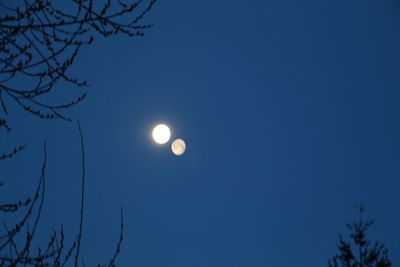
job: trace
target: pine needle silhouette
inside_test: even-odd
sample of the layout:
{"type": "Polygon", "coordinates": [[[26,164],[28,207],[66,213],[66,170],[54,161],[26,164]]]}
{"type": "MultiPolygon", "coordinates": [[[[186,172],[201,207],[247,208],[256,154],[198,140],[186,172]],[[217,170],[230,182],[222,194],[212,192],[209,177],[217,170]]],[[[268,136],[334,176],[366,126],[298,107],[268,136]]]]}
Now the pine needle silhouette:
{"type": "Polygon", "coordinates": [[[355,222],[346,224],[348,229],[350,230],[350,242],[343,239],[341,235],[339,237],[339,243],[338,245],[339,253],[333,257],[328,261],[329,267],[391,267],[392,265],[388,257],[388,249],[381,243],[377,241],[373,243],[367,239],[367,233],[369,229],[373,224],[375,220],[364,220],[363,215],[365,211],[364,207],[362,205],[357,208],[359,212],[359,220],[355,222]]]}

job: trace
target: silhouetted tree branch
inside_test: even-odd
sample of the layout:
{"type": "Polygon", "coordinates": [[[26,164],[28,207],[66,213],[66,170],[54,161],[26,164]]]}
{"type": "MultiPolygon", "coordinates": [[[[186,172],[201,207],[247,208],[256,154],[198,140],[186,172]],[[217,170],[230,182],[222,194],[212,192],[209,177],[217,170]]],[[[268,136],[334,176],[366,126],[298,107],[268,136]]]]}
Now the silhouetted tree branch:
{"type": "MultiPolygon", "coordinates": [[[[67,100],[63,103],[55,103],[43,97],[52,94],[61,82],[81,88],[89,87],[89,82],[71,76],[68,72],[75,62],[82,47],[93,43],[97,36],[107,37],[112,35],[143,36],[146,30],[153,25],[143,24],[142,19],[152,8],[157,0],[139,1],[128,3],[118,0],[105,0],[101,6],[98,1],[84,0],[53,1],[49,0],[19,0],[6,4],[0,1],[0,135],[10,134],[12,127],[8,120],[11,110],[8,105],[13,102],[24,111],[42,119],[59,119],[71,121],[62,111],[79,103],[86,97],[86,93],[80,93],[73,99],[67,100]]],[[[80,257],[80,248],[84,218],[85,169],[84,141],[81,127],[78,121],[82,160],[81,197],[79,227],[77,234],[70,245],[66,245],[63,227],[58,230],[53,230],[46,245],[33,250],[32,245],[42,212],[45,194],[45,182],[47,162],[47,147],[45,142],[43,148],[43,160],[38,185],[32,197],[0,204],[0,213],[3,219],[8,214],[18,214],[21,218],[12,226],[4,222],[0,231],[0,266],[63,266],[69,263],[78,266],[80,259],[84,266],[84,261],[80,257]]],[[[108,263],[100,266],[115,266],[115,261],[120,251],[123,235],[123,216],[121,208],[121,231],[115,252],[108,263]]],[[[0,161],[11,158],[26,147],[26,144],[11,147],[10,151],[0,152],[0,161]]],[[[0,180],[0,188],[4,190],[4,182],[0,180]]]]}
{"type": "Polygon", "coordinates": [[[388,267],[392,266],[391,262],[388,257],[388,249],[381,243],[377,241],[372,243],[367,238],[367,231],[373,224],[375,220],[364,220],[363,215],[365,211],[363,206],[358,206],[359,216],[359,220],[355,222],[345,224],[350,231],[350,241],[345,241],[341,235],[339,237],[339,246],[338,244],[339,253],[333,257],[328,261],[329,267],[388,267]]]}
{"type": "MultiPolygon", "coordinates": [[[[4,230],[0,232],[0,266],[16,266],[20,265],[43,266],[63,266],[69,262],[73,253],[75,252],[74,261],[74,266],[78,266],[81,239],[83,226],[84,212],[85,174],[85,156],[83,136],[81,128],[78,122],[78,128],[80,136],[82,164],[81,191],[81,202],[79,222],[79,230],[72,244],[66,249],[64,239],[64,232],[62,228],[59,232],[54,230],[45,249],[39,247],[37,253],[32,253],[31,248],[33,239],[35,235],[44,203],[45,191],[45,175],[47,163],[47,147],[45,142],[43,149],[43,161],[38,185],[33,197],[21,202],[0,205],[0,213],[16,212],[23,208],[28,208],[21,219],[10,229],[4,222],[4,230]],[[26,236],[23,242],[17,241],[23,234],[23,228],[26,228],[26,236]],[[29,221],[33,221],[33,226],[31,229],[27,226],[29,221]]],[[[121,244],[123,239],[123,215],[121,210],[121,228],[120,235],[116,250],[109,263],[100,266],[115,266],[115,261],[120,251],[121,244]]]]}
{"type": "MultiPolygon", "coordinates": [[[[60,80],[81,88],[89,86],[88,82],[69,75],[68,71],[75,62],[82,47],[91,44],[96,38],[95,34],[105,37],[121,34],[131,36],[143,36],[146,29],[150,28],[152,24],[142,24],[142,19],[150,10],[156,1],[150,0],[146,3],[142,0],[127,4],[121,1],[106,0],[102,6],[92,0],[76,0],[60,1],[63,8],[57,7],[56,1],[46,0],[20,0],[14,2],[10,5],[0,4],[0,10],[7,15],[0,17],[0,110],[4,113],[0,117],[0,127],[11,132],[11,127],[7,121],[7,116],[10,112],[7,106],[9,101],[13,101],[25,111],[43,119],[60,119],[68,121],[72,120],[62,114],[62,110],[75,105],[80,102],[86,97],[86,93],[82,93],[75,98],[60,104],[46,102],[42,96],[52,94],[60,80]],[[32,86],[22,86],[15,83],[18,79],[32,86]]],[[[0,153],[0,159],[8,158],[26,146],[21,145],[8,152],[0,153]]]]}

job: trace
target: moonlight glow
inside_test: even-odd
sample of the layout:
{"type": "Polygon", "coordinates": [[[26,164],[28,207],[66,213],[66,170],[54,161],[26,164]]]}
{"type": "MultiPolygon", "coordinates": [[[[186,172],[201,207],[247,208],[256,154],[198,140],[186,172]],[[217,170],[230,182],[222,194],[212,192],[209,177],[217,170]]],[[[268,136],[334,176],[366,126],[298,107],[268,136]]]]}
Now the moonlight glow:
{"type": "Polygon", "coordinates": [[[175,139],[171,145],[171,148],[173,153],[178,156],[182,155],[185,151],[186,150],[186,146],[185,142],[181,139],[175,139]]]}
{"type": "Polygon", "coordinates": [[[153,130],[152,135],[155,142],[159,144],[164,144],[168,142],[170,138],[171,134],[169,127],[164,124],[158,124],[153,130]]]}

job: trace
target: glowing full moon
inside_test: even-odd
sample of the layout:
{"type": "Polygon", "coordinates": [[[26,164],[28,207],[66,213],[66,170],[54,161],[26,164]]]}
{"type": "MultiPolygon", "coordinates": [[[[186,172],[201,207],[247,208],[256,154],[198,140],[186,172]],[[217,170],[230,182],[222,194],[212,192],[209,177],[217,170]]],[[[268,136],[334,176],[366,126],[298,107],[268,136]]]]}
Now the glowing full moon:
{"type": "Polygon", "coordinates": [[[181,139],[177,139],[172,142],[171,147],[173,153],[178,156],[182,155],[185,151],[186,150],[186,146],[185,142],[181,139]]]}
{"type": "Polygon", "coordinates": [[[152,135],[155,142],[159,144],[164,144],[168,142],[170,138],[171,134],[171,132],[168,126],[164,124],[158,124],[153,130],[152,135]]]}

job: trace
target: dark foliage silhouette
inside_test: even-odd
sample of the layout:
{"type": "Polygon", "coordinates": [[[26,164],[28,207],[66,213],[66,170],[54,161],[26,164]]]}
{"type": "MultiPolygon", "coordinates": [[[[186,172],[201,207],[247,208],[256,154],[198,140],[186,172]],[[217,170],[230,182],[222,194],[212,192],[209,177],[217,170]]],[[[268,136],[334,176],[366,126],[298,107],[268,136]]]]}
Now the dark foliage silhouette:
{"type": "MultiPolygon", "coordinates": [[[[0,17],[0,110],[4,113],[0,118],[0,130],[11,131],[11,125],[7,122],[8,102],[13,101],[21,108],[27,112],[42,119],[60,119],[68,121],[72,120],[62,114],[62,110],[77,104],[85,98],[86,94],[82,93],[75,98],[60,104],[49,103],[42,100],[44,95],[49,96],[61,81],[83,88],[89,86],[88,81],[69,76],[68,71],[75,61],[82,47],[91,44],[97,35],[105,37],[121,34],[132,36],[143,36],[146,29],[150,28],[152,24],[141,24],[141,19],[150,11],[156,0],[150,0],[147,4],[142,0],[128,4],[121,1],[106,0],[103,6],[99,6],[99,1],[87,0],[68,0],[67,4],[63,3],[63,8],[57,8],[56,1],[44,0],[20,0],[8,5],[0,2],[1,14],[6,14],[0,17]],[[21,88],[15,84],[15,80],[22,80],[31,86],[21,88]],[[65,6],[70,7],[66,11],[65,6]]],[[[8,152],[0,153],[0,159],[9,157],[26,147],[21,145],[8,152]]]]}
{"type": "Polygon", "coordinates": [[[375,220],[364,220],[363,215],[365,211],[363,206],[358,206],[359,216],[359,220],[355,222],[346,224],[348,229],[350,230],[350,241],[345,241],[341,235],[339,237],[339,243],[338,245],[339,253],[333,257],[328,261],[329,267],[388,267],[392,266],[391,262],[388,257],[388,249],[379,241],[372,242],[367,239],[367,233],[369,229],[373,224],[375,220]]]}
{"type": "MultiPolygon", "coordinates": [[[[60,119],[71,123],[72,119],[64,115],[62,111],[81,102],[86,96],[84,89],[89,86],[88,82],[69,75],[68,71],[75,62],[83,46],[92,44],[97,37],[107,37],[113,35],[143,36],[145,31],[153,25],[141,23],[143,18],[151,9],[156,1],[152,0],[127,3],[117,0],[106,0],[100,5],[99,1],[85,0],[52,1],[47,0],[0,1],[0,135],[12,135],[12,126],[8,120],[11,111],[8,107],[11,102],[15,102],[22,112],[34,115],[40,119],[60,119]],[[57,87],[59,91],[67,84],[83,89],[74,99],[66,99],[64,103],[53,104],[50,97],[57,87]]],[[[85,167],[85,156],[83,134],[78,121],[78,129],[81,140],[82,173],[81,182],[81,199],[79,229],[71,244],[66,244],[64,229],[53,230],[46,245],[33,249],[32,245],[42,212],[44,202],[47,159],[47,147],[45,142],[43,148],[43,160],[38,184],[32,196],[19,201],[0,203],[0,218],[5,218],[9,215],[19,215],[20,219],[9,227],[9,222],[1,221],[3,227],[0,231],[0,266],[46,266],[85,265],[80,253],[80,248],[84,217],[85,167]]],[[[3,160],[8,160],[25,148],[24,144],[11,146],[10,151],[0,151],[0,165],[3,160]]],[[[121,221],[120,236],[114,253],[108,263],[98,266],[115,266],[116,258],[120,251],[123,235],[123,218],[121,209],[121,221]]],[[[5,182],[0,180],[0,189],[5,190],[5,182]]]]}

